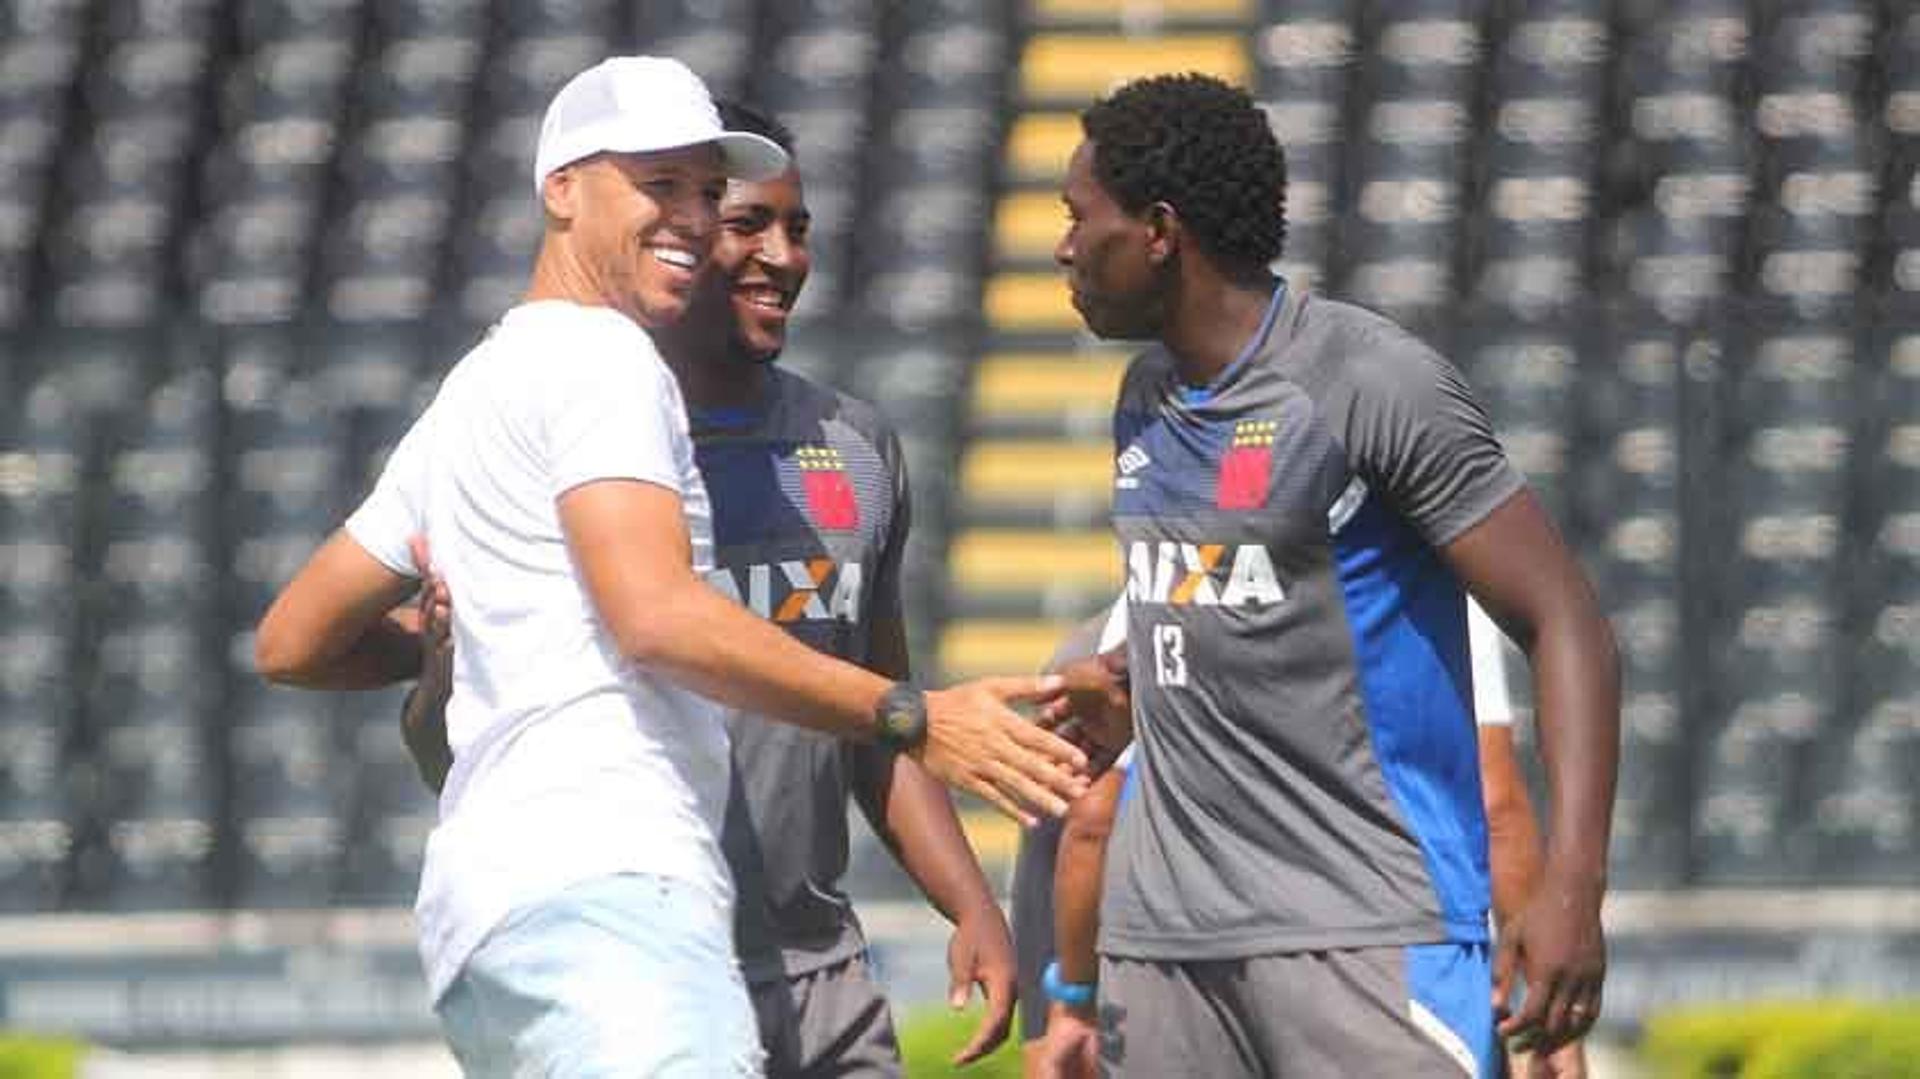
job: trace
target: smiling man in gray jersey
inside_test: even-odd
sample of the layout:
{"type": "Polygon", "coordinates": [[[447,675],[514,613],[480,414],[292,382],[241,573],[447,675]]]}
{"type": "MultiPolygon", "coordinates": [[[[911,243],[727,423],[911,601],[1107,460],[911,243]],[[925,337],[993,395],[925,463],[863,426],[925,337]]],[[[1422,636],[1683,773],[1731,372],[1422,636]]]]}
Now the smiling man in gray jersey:
{"type": "MultiPolygon", "coordinates": [[[[909,528],[908,487],[897,434],[872,406],[773,365],[786,343],[788,317],[809,273],[808,216],[799,173],[792,168],[770,181],[728,184],[709,266],[682,320],[653,334],[686,397],[697,462],[712,501],[716,567],[709,583],[813,647],[899,681],[909,676],[900,591],[900,559],[909,528]]],[[[956,1001],[978,983],[989,1006],[961,1062],[989,1053],[1008,1035],[1013,1005],[1014,963],[1008,929],[942,787],[910,758],[734,710],[726,718],[734,769],[721,842],[736,889],[734,943],[752,996],[769,1076],[898,1076],[902,1065],[886,999],[871,976],[862,929],[839,883],[848,863],[847,815],[850,796],[933,904],[956,925],[948,956],[956,1001]]],[[[404,724],[429,782],[443,769],[445,674],[436,667],[410,699],[404,724]]],[[[758,110],[722,102],[722,122],[795,150],[790,131],[758,110]]]]}
{"type": "MultiPolygon", "coordinates": [[[[1500,1028],[1553,1045],[1584,1032],[1597,1014],[1605,955],[1599,917],[1617,748],[1619,672],[1611,636],[1580,568],[1500,447],[1458,371],[1383,317],[1290,288],[1269,272],[1284,239],[1285,162],[1263,114],[1244,93],[1201,75],[1134,81],[1087,110],[1063,190],[1070,223],[1057,251],[1079,312],[1099,337],[1156,341],[1130,366],[1115,413],[1114,521],[1127,568],[1129,633],[1125,653],[1133,710],[1082,706],[1078,721],[1106,744],[1137,733],[1139,751],[1106,860],[1098,951],[1099,1056],[1103,1069],[1120,1076],[1480,1075],[1494,1067],[1494,998],[1515,961],[1529,986],[1524,1007],[1500,1028]],[[1530,655],[1551,794],[1544,874],[1502,947],[1499,977],[1487,956],[1488,858],[1469,687],[1464,591],[1471,591],[1530,655]]],[[[1065,997],[1092,988],[1085,958],[1061,955],[1065,997]]],[[[1080,664],[1086,684],[1097,688],[1112,662],[1080,664]]],[[[1048,1039],[1075,1036],[1056,1021],[1048,1039]]]]}

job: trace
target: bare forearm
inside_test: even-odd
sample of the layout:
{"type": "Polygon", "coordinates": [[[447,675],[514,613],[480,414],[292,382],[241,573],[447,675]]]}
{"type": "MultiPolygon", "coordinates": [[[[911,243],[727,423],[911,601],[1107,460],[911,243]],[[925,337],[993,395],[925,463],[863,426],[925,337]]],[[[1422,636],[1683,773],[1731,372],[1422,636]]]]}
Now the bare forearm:
{"type": "Polygon", "coordinates": [[[1055,951],[1062,978],[1069,982],[1094,982],[1098,973],[1097,943],[1101,888],[1107,844],[1124,774],[1113,770],[1105,775],[1073,806],[1062,833],[1055,869],[1055,951]]]}
{"type": "Polygon", "coordinates": [[[862,804],[877,833],[925,896],[949,921],[957,923],[968,914],[997,908],[993,894],[956,814],[946,789],[909,758],[887,754],[877,748],[861,747],[861,753],[868,758],[857,776],[863,789],[862,804]]]}
{"type": "Polygon", "coordinates": [[[1496,924],[1504,929],[1523,908],[1538,880],[1543,855],[1540,834],[1529,792],[1517,762],[1510,726],[1502,725],[1479,727],[1481,770],[1489,837],[1491,878],[1496,924]]]}
{"type": "Polygon", "coordinates": [[[693,578],[656,589],[640,632],[619,643],[630,659],[684,687],[736,708],[839,736],[868,737],[875,731],[874,708],[891,683],[888,679],[854,665],[819,653],[693,578]]]}
{"type": "Polygon", "coordinates": [[[413,677],[420,670],[421,654],[419,635],[389,617],[373,623],[366,631],[350,641],[317,650],[310,656],[293,663],[277,663],[269,656],[261,662],[262,673],[276,683],[312,689],[337,690],[368,690],[393,685],[413,677]]]}
{"type": "Polygon", "coordinates": [[[1530,652],[1533,663],[1541,750],[1549,786],[1546,861],[1556,871],[1594,880],[1604,880],[1618,757],[1620,694],[1619,662],[1612,634],[1593,604],[1574,605],[1563,617],[1542,627],[1530,652]]]}

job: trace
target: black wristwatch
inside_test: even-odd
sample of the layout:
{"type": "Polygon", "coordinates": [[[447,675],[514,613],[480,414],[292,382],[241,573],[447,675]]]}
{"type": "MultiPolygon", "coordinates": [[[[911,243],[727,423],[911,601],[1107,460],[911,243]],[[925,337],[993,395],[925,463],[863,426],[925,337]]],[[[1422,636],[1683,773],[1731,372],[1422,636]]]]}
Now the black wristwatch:
{"type": "Polygon", "coordinates": [[[895,683],[880,699],[875,708],[876,744],[901,752],[913,750],[925,740],[928,728],[928,719],[925,695],[921,690],[905,683],[895,683]]]}

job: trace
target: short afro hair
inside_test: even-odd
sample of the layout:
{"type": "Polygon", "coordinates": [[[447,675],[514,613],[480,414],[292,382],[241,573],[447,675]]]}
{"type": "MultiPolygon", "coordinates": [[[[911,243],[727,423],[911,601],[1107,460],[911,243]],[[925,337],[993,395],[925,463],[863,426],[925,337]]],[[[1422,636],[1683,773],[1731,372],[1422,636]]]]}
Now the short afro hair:
{"type": "Polygon", "coordinates": [[[776,143],[791,157],[795,155],[795,138],[791,129],[770,113],[750,103],[734,99],[721,99],[715,103],[724,130],[739,131],[762,136],[776,143]]]}
{"type": "Polygon", "coordinates": [[[1129,82],[1087,108],[1081,117],[1084,134],[1094,145],[1094,173],[1101,184],[1127,212],[1137,214],[1159,200],[1172,205],[1208,255],[1233,268],[1249,272],[1262,269],[1280,256],[1285,240],[1286,167],[1283,152],[1263,112],[1244,91],[1209,75],[1189,73],[1147,77],[1129,82]]]}

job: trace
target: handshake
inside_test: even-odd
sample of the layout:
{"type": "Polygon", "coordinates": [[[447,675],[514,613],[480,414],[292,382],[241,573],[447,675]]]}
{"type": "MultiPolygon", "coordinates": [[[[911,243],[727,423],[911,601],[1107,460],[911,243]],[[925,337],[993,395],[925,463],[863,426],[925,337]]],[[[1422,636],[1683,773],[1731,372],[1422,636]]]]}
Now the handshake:
{"type": "MultiPolygon", "coordinates": [[[[924,726],[902,742],[900,747],[943,785],[976,795],[1028,827],[1042,816],[1058,816],[1107,768],[1132,739],[1124,648],[1069,665],[1053,675],[984,678],[924,693],[924,726]]],[[[425,583],[414,603],[393,613],[409,633],[418,633],[422,654],[421,677],[402,715],[403,734],[424,780],[437,792],[451,766],[443,713],[452,688],[451,600],[445,581],[433,573],[424,541],[414,541],[414,557],[425,583]]]]}
{"type": "Polygon", "coordinates": [[[1035,823],[1038,815],[1063,816],[1070,801],[1086,791],[1091,778],[1108,769],[1133,738],[1124,649],[1072,663],[1057,673],[1042,676],[981,679],[926,694],[928,730],[913,754],[928,772],[952,788],[973,792],[1028,827],[1035,823]],[[1023,704],[1037,708],[1036,721],[1025,720],[1013,707],[1023,704]]]}

